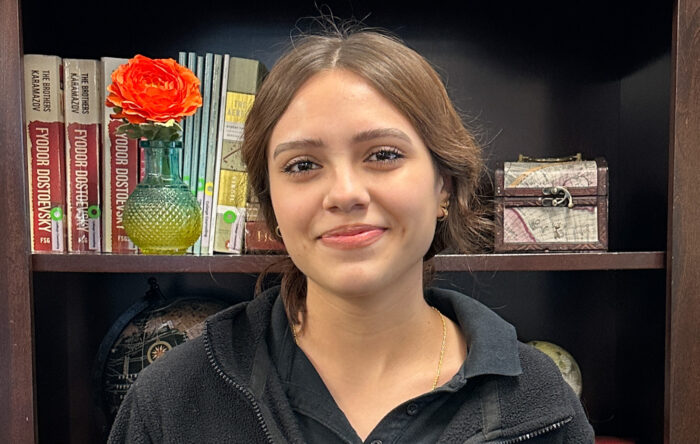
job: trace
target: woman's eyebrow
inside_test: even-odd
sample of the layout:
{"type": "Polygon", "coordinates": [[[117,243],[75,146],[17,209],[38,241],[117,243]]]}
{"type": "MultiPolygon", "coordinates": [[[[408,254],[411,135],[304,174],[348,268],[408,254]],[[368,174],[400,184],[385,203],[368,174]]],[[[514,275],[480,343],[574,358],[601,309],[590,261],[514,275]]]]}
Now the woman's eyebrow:
{"type": "Polygon", "coordinates": [[[379,138],[388,137],[393,137],[398,138],[410,143],[411,141],[410,137],[402,131],[396,128],[378,128],[364,131],[358,133],[352,138],[353,143],[358,143],[367,141],[379,138]]]}
{"type": "Polygon", "coordinates": [[[323,146],[323,142],[319,139],[300,139],[298,140],[294,140],[278,144],[273,153],[273,160],[280,154],[285,151],[294,149],[311,148],[317,148],[323,146]]]}
{"type": "MultiPolygon", "coordinates": [[[[391,137],[397,138],[405,141],[411,143],[410,137],[404,132],[396,128],[376,128],[362,131],[354,135],[351,142],[355,144],[380,138],[391,137]]],[[[277,145],[273,153],[273,160],[280,154],[286,151],[294,149],[299,149],[318,148],[324,146],[323,140],[306,138],[302,139],[283,142],[277,145]]]]}

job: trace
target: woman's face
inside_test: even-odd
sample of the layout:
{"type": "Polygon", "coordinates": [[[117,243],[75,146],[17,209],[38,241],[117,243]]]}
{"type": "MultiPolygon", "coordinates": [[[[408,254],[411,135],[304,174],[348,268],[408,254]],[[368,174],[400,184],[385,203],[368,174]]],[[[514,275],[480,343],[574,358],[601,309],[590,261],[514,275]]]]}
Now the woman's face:
{"type": "Polygon", "coordinates": [[[268,163],[272,204],[287,251],[295,264],[310,279],[310,283],[334,294],[361,295],[379,292],[409,278],[413,279],[422,277],[422,259],[432,241],[440,204],[447,196],[427,148],[414,127],[389,101],[359,76],[344,70],[328,70],[315,75],[300,88],[273,130],[268,148],[268,163]]]}

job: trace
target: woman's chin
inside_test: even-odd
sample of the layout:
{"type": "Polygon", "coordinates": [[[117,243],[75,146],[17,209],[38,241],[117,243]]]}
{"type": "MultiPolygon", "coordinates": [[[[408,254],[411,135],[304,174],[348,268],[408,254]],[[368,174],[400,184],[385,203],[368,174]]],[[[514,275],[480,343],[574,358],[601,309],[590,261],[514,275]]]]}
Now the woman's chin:
{"type": "Polygon", "coordinates": [[[386,286],[386,283],[378,281],[381,279],[375,279],[363,273],[354,273],[350,274],[344,274],[341,276],[336,276],[313,282],[319,289],[325,293],[347,298],[362,297],[376,293],[386,286]]]}
{"type": "Polygon", "coordinates": [[[366,266],[355,265],[342,267],[334,273],[325,273],[320,279],[315,280],[309,275],[309,291],[315,291],[312,287],[324,293],[348,299],[369,297],[386,293],[388,291],[395,291],[398,287],[402,287],[409,281],[415,281],[416,285],[422,286],[422,267],[417,267],[416,276],[412,277],[405,274],[395,275],[395,269],[382,269],[371,264],[365,264],[366,266]]]}

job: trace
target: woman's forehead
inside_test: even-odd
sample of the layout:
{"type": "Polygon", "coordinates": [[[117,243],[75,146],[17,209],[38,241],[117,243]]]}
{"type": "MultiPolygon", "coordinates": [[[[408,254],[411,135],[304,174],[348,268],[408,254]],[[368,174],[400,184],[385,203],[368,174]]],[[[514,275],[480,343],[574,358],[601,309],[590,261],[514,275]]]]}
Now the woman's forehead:
{"type": "Polygon", "coordinates": [[[269,140],[268,153],[273,154],[280,143],[315,140],[321,143],[328,143],[327,138],[338,137],[355,140],[382,135],[400,137],[412,140],[420,140],[421,136],[408,118],[384,95],[378,91],[366,80],[357,74],[344,70],[332,70],[319,73],[310,78],[297,92],[273,129],[269,140]]]}

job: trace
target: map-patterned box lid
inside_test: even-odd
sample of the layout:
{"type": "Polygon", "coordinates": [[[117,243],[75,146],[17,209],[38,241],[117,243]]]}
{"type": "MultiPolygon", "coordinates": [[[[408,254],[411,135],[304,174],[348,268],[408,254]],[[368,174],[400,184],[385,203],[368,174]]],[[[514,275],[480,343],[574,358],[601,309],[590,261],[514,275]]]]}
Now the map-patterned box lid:
{"type": "Polygon", "coordinates": [[[543,188],[554,187],[565,187],[574,196],[606,196],[608,192],[608,168],[605,159],[601,157],[591,160],[568,160],[572,158],[581,159],[579,155],[570,158],[550,160],[549,159],[533,160],[524,156],[525,161],[505,162],[497,168],[495,173],[496,183],[495,196],[543,196],[543,188]]]}

